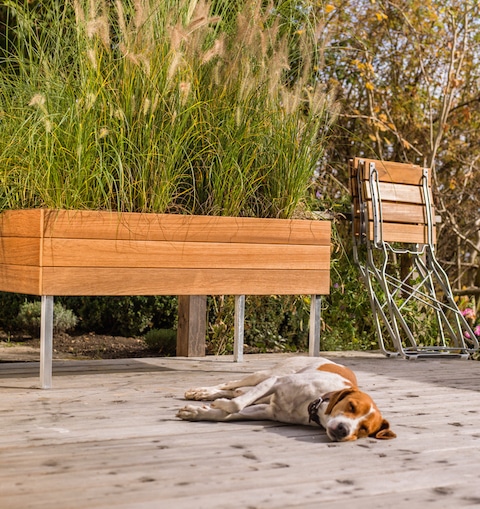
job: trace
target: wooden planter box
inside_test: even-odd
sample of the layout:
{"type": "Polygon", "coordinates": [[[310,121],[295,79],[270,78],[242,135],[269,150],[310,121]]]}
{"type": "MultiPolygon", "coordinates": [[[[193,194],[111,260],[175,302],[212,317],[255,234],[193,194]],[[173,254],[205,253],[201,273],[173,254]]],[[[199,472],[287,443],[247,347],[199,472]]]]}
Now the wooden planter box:
{"type": "MultiPolygon", "coordinates": [[[[0,214],[0,291],[47,296],[74,296],[159,295],[200,296],[220,294],[238,295],[303,294],[321,295],[329,293],[330,279],[330,221],[314,221],[129,213],[93,211],[38,210],[7,211],[0,214]]],[[[189,322],[191,299],[183,300],[186,311],[180,314],[189,322]]],[[[187,349],[179,355],[191,355],[186,339],[187,349]]]]}

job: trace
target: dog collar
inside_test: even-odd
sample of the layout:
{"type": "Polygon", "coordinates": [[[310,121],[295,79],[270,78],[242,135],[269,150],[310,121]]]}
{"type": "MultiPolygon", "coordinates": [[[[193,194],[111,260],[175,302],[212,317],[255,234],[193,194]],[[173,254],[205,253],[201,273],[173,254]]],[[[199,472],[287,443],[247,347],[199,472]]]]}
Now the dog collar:
{"type": "Polygon", "coordinates": [[[308,407],[309,419],[309,423],[312,421],[321,426],[321,423],[319,418],[318,411],[320,406],[324,401],[325,400],[321,397],[320,397],[310,403],[308,407]]]}

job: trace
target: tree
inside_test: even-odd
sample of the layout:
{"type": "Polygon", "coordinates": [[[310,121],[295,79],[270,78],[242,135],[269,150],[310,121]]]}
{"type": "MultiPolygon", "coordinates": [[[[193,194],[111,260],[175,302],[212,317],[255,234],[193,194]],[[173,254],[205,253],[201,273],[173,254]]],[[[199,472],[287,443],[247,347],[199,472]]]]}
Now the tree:
{"type": "MultiPolygon", "coordinates": [[[[432,168],[434,173],[435,201],[441,217],[438,252],[457,287],[479,283],[480,229],[479,221],[480,199],[480,140],[478,136],[480,117],[480,96],[478,85],[480,78],[480,4],[475,0],[333,0],[324,2],[317,8],[317,16],[324,16],[324,29],[319,40],[325,54],[325,65],[321,72],[321,80],[337,90],[343,109],[333,135],[323,175],[333,188],[347,184],[346,162],[350,157],[362,155],[393,160],[414,162],[432,168]]],[[[326,193],[333,195],[335,189],[327,189],[326,193]]]]}

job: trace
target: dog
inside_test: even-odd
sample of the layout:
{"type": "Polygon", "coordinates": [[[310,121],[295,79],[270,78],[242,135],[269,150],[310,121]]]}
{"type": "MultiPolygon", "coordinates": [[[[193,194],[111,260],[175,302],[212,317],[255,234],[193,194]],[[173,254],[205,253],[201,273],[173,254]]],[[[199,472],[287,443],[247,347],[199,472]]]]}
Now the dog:
{"type": "Polygon", "coordinates": [[[190,421],[214,421],[225,422],[239,420],[270,420],[291,424],[323,426],[330,440],[338,442],[352,441],[364,437],[373,437],[377,439],[392,439],[396,436],[370,396],[359,390],[355,374],[348,368],[324,358],[300,357],[291,357],[270,369],[261,371],[248,375],[240,380],[225,383],[211,387],[194,388],[185,392],[185,400],[212,401],[208,406],[188,405],[178,411],[177,417],[190,421]]]}

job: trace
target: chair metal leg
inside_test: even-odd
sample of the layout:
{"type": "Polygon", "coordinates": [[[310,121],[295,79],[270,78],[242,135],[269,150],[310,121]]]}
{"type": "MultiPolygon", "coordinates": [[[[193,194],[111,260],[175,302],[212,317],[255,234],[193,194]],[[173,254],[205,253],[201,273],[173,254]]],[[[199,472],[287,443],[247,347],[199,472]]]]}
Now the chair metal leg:
{"type": "Polygon", "coordinates": [[[414,269],[404,280],[386,271],[386,267],[394,264],[388,258],[388,253],[384,251],[382,261],[376,260],[372,252],[382,255],[382,250],[367,242],[367,252],[364,263],[360,263],[357,254],[356,259],[369,295],[380,347],[385,354],[391,355],[385,345],[382,333],[382,323],[386,328],[396,352],[406,358],[414,358],[448,354],[465,358],[478,348],[478,341],[475,337],[471,328],[459,310],[455,302],[446,276],[432,253],[427,253],[426,262],[424,253],[413,253],[414,269]],[[438,331],[436,345],[418,344],[415,330],[411,328],[405,313],[409,305],[417,305],[425,310],[430,309],[432,318],[436,320],[438,331]],[[471,338],[471,347],[467,345],[464,335],[466,331],[471,338]],[[414,276],[418,277],[416,283],[410,283],[409,279],[414,276]]]}
{"type": "Polygon", "coordinates": [[[52,387],[52,372],[53,350],[53,320],[54,296],[41,296],[41,319],[40,342],[40,384],[42,389],[48,389],[52,387]]]}
{"type": "Polygon", "coordinates": [[[383,162],[356,158],[351,165],[353,254],[362,278],[367,288],[380,347],[386,355],[394,354],[409,358],[445,356],[468,358],[470,354],[479,350],[479,341],[468,322],[459,309],[453,296],[447,275],[435,258],[435,221],[431,196],[430,170],[413,165],[383,162]],[[408,266],[399,262],[401,256],[408,256],[408,266]],[[386,345],[387,338],[389,343],[396,352],[389,352],[386,345]]]}

